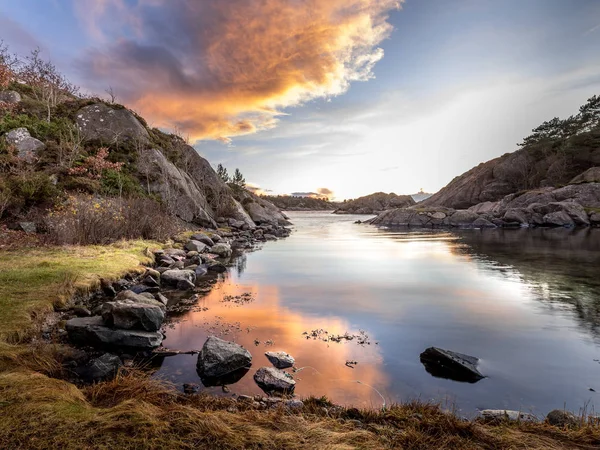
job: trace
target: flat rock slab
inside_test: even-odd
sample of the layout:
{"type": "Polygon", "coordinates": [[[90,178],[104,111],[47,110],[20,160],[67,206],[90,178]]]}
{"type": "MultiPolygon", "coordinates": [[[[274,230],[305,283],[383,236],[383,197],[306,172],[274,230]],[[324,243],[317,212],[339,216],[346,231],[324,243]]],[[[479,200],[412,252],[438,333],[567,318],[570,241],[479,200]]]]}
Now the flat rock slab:
{"type": "Polygon", "coordinates": [[[240,345],[233,342],[223,340],[211,335],[206,341],[198,355],[197,366],[197,371],[202,377],[211,378],[220,378],[244,368],[251,366],[252,357],[248,350],[240,345]]]}
{"type": "Polygon", "coordinates": [[[420,354],[420,359],[428,372],[435,377],[450,379],[457,381],[469,382],[474,383],[486,377],[479,372],[477,368],[479,359],[475,357],[435,347],[430,347],[420,354]]]}
{"type": "Polygon", "coordinates": [[[283,369],[293,367],[295,360],[292,356],[283,351],[273,352],[275,351],[265,352],[265,355],[274,366],[279,369],[283,369]]]}
{"type": "Polygon", "coordinates": [[[289,374],[272,367],[262,367],[254,374],[254,379],[258,386],[266,392],[289,393],[293,392],[296,382],[289,374]]]}
{"type": "Polygon", "coordinates": [[[137,329],[145,331],[158,331],[160,328],[165,318],[165,314],[161,306],[155,305],[151,305],[129,301],[117,301],[115,302],[107,302],[102,305],[102,316],[106,324],[113,327],[126,330],[137,329]]]}
{"type": "Polygon", "coordinates": [[[101,316],[95,316],[69,319],[66,324],[66,331],[68,332],[69,338],[73,343],[81,345],[123,347],[143,349],[149,349],[158,347],[162,343],[163,335],[158,332],[113,329],[105,325],[101,316]]]}

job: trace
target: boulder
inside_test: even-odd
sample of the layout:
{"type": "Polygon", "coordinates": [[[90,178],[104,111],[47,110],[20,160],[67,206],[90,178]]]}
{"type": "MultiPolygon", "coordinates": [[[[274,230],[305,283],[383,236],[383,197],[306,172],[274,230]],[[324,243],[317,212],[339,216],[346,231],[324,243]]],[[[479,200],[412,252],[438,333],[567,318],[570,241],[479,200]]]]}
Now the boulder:
{"type": "Polygon", "coordinates": [[[37,227],[35,223],[33,222],[19,222],[18,225],[21,230],[27,233],[33,233],[31,234],[37,233],[37,227]]]}
{"type": "Polygon", "coordinates": [[[255,229],[256,225],[250,216],[244,208],[241,203],[236,200],[232,198],[232,205],[231,218],[228,222],[231,227],[241,229],[245,225],[250,229],[255,229]]]}
{"type": "Polygon", "coordinates": [[[18,92],[11,90],[6,90],[4,91],[0,91],[0,102],[8,103],[10,104],[14,104],[18,103],[22,100],[21,96],[18,92]]]}
{"type": "Polygon", "coordinates": [[[572,179],[569,183],[570,185],[574,184],[587,183],[600,183],[600,167],[592,167],[581,174],[572,179]]]}
{"type": "Polygon", "coordinates": [[[578,418],[573,414],[569,412],[562,410],[555,409],[549,412],[546,417],[546,421],[551,425],[560,427],[571,426],[576,426],[579,422],[578,418]]]}
{"type": "Polygon", "coordinates": [[[471,356],[435,347],[430,347],[420,354],[420,360],[430,374],[437,377],[473,383],[478,381],[484,378],[477,368],[478,358],[471,356]]]}
{"type": "Polygon", "coordinates": [[[557,211],[544,215],[543,220],[544,224],[554,226],[568,227],[572,227],[576,224],[566,211],[557,211]]]}
{"type": "Polygon", "coordinates": [[[105,325],[102,317],[98,316],[92,317],[74,318],[67,321],[66,326],[69,338],[74,344],[80,345],[125,347],[139,349],[149,349],[158,347],[162,343],[163,335],[158,332],[113,329],[105,325]]]}
{"type": "Polygon", "coordinates": [[[275,367],[279,369],[283,369],[293,367],[295,360],[292,356],[283,351],[273,352],[275,351],[265,352],[265,355],[273,365],[275,367]]]}
{"type": "Polygon", "coordinates": [[[229,245],[225,243],[220,243],[216,244],[210,248],[210,253],[216,254],[217,255],[221,257],[230,257],[232,253],[232,249],[231,249],[230,245],[229,245]]]}
{"type": "Polygon", "coordinates": [[[27,129],[28,128],[18,128],[10,131],[6,134],[5,139],[8,144],[14,146],[18,152],[18,157],[25,160],[32,161],[40,151],[45,149],[46,145],[38,139],[32,137],[27,129]]]}
{"type": "Polygon", "coordinates": [[[207,235],[203,233],[197,233],[191,236],[192,241],[193,240],[198,241],[204,244],[209,247],[210,247],[214,246],[216,241],[212,239],[207,235]]]}
{"type": "Polygon", "coordinates": [[[473,228],[479,228],[477,229],[488,228],[498,228],[495,224],[488,220],[482,217],[478,217],[472,224],[473,228]]]}
{"type": "Polygon", "coordinates": [[[254,376],[255,381],[261,389],[268,393],[274,392],[283,393],[292,393],[295,387],[296,382],[291,375],[272,367],[260,367],[257,371],[254,376]]]}
{"type": "Polygon", "coordinates": [[[525,413],[520,411],[508,410],[495,410],[488,409],[480,411],[481,416],[486,420],[491,421],[517,421],[534,422],[538,422],[538,419],[533,414],[525,413]]]}
{"type": "Polygon", "coordinates": [[[199,253],[201,253],[207,248],[206,244],[197,240],[189,240],[185,245],[185,249],[189,251],[195,251],[199,253]]]}
{"type": "Polygon", "coordinates": [[[176,288],[179,290],[186,291],[187,291],[195,289],[195,284],[192,282],[186,279],[182,279],[177,282],[176,288]]]}
{"type": "Polygon", "coordinates": [[[164,306],[161,301],[156,300],[153,294],[147,293],[138,294],[130,290],[125,290],[118,293],[115,298],[116,301],[130,301],[134,303],[157,306],[164,310],[164,306]]]}
{"type": "Polygon", "coordinates": [[[77,370],[78,375],[85,381],[90,383],[95,382],[104,381],[112,379],[117,375],[118,371],[123,365],[120,358],[116,355],[109,353],[105,353],[105,354],[97,358],[90,360],[88,364],[82,367],[77,370]]]}
{"type": "Polygon", "coordinates": [[[97,103],[81,108],[76,115],[76,122],[82,136],[86,140],[98,140],[106,144],[110,144],[118,142],[129,141],[138,142],[142,144],[147,144],[151,141],[148,132],[132,112],[124,108],[113,108],[103,103],[97,103]]]}
{"type": "Polygon", "coordinates": [[[248,350],[236,343],[223,340],[211,335],[206,341],[198,355],[197,366],[198,373],[207,378],[219,378],[247,367],[251,365],[252,357],[248,350]]]}
{"type": "Polygon", "coordinates": [[[182,280],[186,280],[194,284],[196,277],[195,272],[191,270],[168,270],[163,272],[161,276],[162,282],[169,285],[176,286],[182,280]]]}
{"type": "Polygon", "coordinates": [[[458,210],[448,217],[448,224],[454,227],[463,228],[468,228],[473,226],[473,222],[479,218],[478,214],[467,210],[458,210]]]}
{"type": "Polygon", "coordinates": [[[113,327],[121,329],[138,329],[148,331],[158,331],[160,328],[165,318],[165,314],[160,306],[137,303],[129,301],[116,302],[107,302],[102,305],[102,316],[106,324],[113,327]]]}

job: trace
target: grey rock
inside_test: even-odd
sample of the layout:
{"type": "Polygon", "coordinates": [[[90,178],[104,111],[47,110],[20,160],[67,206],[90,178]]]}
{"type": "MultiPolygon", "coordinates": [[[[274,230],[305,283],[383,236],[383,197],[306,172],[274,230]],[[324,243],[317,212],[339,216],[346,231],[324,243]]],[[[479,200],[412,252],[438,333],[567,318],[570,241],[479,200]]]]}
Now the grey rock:
{"type": "Polygon", "coordinates": [[[113,329],[106,326],[101,316],[93,316],[95,317],[76,318],[68,320],[66,324],[66,331],[68,332],[69,338],[73,343],[79,345],[129,347],[134,348],[145,349],[156,348],[162,343],[163,335],[158,332],[113,329]]]}
{"type": "Polygon", "coordinates": [[[217,255],[221,257],[230,257],[232,253],[232,249],[231,248],[228,244],[224,243],[219,243],[217,244],[216,244],[210,248],[210,253],[216,254],[217,255]]]}
{"type": "Polygon", "coordinates": [[[189,251],[195,251],[199,253],[201,253],[207,248],[206,244],[197,240],[189,240],[185,245],[185,249],[189,251]]]}
{"type": "Polygon", "coordinates": [[[207,274],[208,272],[208,268],[204,265],[199,265],[199,266],[195,268],[195,273],[198,278],[203,276],[207,274]]]}
{"type": "Polygon", "coordinates": [[[473,228],[497,228],[497,226],[493,223],[485,218],[479,217],[472,224],[473,228]]]}
{"type": "Polygon", "coordinates": [[[192,290],[195,288],[195,284],[190,281],[186,279],[182,279],[178,281],[176,286],[178,290],[187,291],[192,290]]]}
{"type": "Polygon", "coordinates": [[[575,184],[586,183],[600,183],[600,167],[592,167],[581,174],[572,179],[569,183],[569,185],[575,184]]]}
{"type": "Polygon", "coordinates": [[[6,90],[4,91],[0,91],[0,102],[8,103],[10,104],[14,104],[18,103],[22,100],[21,96],[18,92],[11,90],[6,90]]]}
{"type": "Polygon", "coordinates": [[[27,233],[37,233],[37,227],[35,223],[33,222],[19,222],[18,224],[22,231],[26,232],[27,233]]]}
{"type": "Polygon", "coordinates": [[[272,351],[264,353],[268,359],[275,367],[279,369],[283,369],[293,367],[295,360],[292,356],[282,351],[272,351]]]}
{"type": "Polygon", "coordinates": [[[430,347],[420,354],[420,359],[428,372],[437,377],[446,378],[458,381],[476,382],[485,377],[477,369],[478,358],[471,356],[435,347],[430,347]]]}
{"type": "Polygon", "coordinates": [[[126,141],[133,141],[147,144],[151,141],[148,132],[131,111],[124,109],[114,109],[103,103],[98,103],[84,107],[77,112],[76,117],[76,122],[81,134],[85,140],[99,140],[106,144],[109,144],[126,141]]]}
{"type": "Polygon", "coordinates": [[[31,162],[36,157],[38,153],[46,148],[45,144],[39,140],[31,136],[27,128],[18,128],[12,130],[6,134],[5,139],[7,143],[14,146],[18,152],[18,157],[31,162]]]}
{"type": "Polygon", "coordinates": [[[573,414],[569,412],[562,410],[555,409],[549,412],[546,417],[546,420],[549,424],[560,427],[570,426],[574,426],[578,424],[578,418],[573,414]]]}
{"type": "Polygon", "coordinates": [[[102,305],[102,316],[106,324],[113,327],[126,330],[133,329],[138,329],[148,331],[158,331],[160,328],[165,318],[165,314],[162,308],[158,306],[138,303],[134,303],[130,301],[125,301],[121,302],[107,302],[102,305]]]}
{"type": "Polygon", "coordinates": [[[78,317],[87,317],[91,316],[91,313],[89,309],[84,307],[79,306],[73,308],[73,313],[78,317]]]}
{"type": "Polygon", "coordinates": [[[473,222],[479,218],[478,214],[472,212],[467,210],[458,210],[453,214],[448,217],[448,222],[451,226],[461,228],[468,228],[473,226],[473,222]]]}
{"type": "Polygon", "coordinates": [[[147,293],[137,294],[130,290],[125,290],[120,292],[119,292],[115,298],[115,301],[130,301],[134,303],[156,306],[164,310],[164,306],[163,303],[155,299],[154,294],[147,293]]]}
{"type": "Polygon", "coordinates": [[[277,237],[271,234],[264,234],[263,238],[269,241],[270,239],[271,241],[279,239],[277,237]]]}
{"type": "Polygon", "coordinates": [[[209,378],[219,378],[249,366],[251,365],[252,357],[250,353],[242,346],[233,342],[226,341],[213,336],[209,336],[198,356],[197,365],[197,369],[200,374],[209,378]]]}
{"type": "Polygon", "coordinates": [[[288,408],[293,409],[302,409],[304,406],[304,402],[298,399],[293,399],[285,402],[285,404],[288,408]]]}
{"type": "Polygon", "coordinates": [[[215,261],[215,262],[210,263],[208,266],[208,270],[209,272],[222,273],[226,272],[227,270],[226,266],[224,264],[215,261]]]}
{"type": "Polygon", "coordinates": [[[191,270],[166,270],[161,276],[162,281],[166,284],[176,286],[180,280],[186,280],[194,284],[196,277],[195,272],[191,270]]]}
{"type": "Polygon", "coordinates": [[[88,382],[96,382],[109,380],[115,377],[119,370],[123,365],[120,358],[117,355],[106,353],[98,358],[93,359],[85,366],[77,371],[81,378],[88,382]]]}
{"type": "Polygon", "coordinates": [[[155,295],[154,293],[154,298],[161,303],[166,306],[168,303],[168,298],[166,297],[161,293],[156,293],[155,295]]]}
{"type": "Polygon", "coordinates": [[[292,393],[295,387],[296,381],[288,374],[272,367],[260,367],[254,375],[255,382],[266,392],[292,393]]]}
{"type": "Polygon", "coordinates": [[[203,233],[197,233],[191,236],[192,241],[193,240],[198,241],[204,244],[209,247],[212,247],[215,243],[216,242],[207,235],[203,233]]]}
{"type": "Polygon", "coordinates": [[[544,223],[548,225],[557,226],[568,227],[572,227],[576,224],[571,217],[564,211],[556,211],[558,212],[553,212],[545,215],[543,218],[544,223]]]}

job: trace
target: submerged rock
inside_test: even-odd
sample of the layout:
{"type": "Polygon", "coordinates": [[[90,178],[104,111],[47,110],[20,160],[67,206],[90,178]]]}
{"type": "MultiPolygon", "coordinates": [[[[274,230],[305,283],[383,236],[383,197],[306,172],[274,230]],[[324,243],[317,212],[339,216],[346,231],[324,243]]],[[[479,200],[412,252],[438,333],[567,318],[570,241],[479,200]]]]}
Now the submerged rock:
{"type": "Polygon", "coordinates": [[[291,375],[272,367],[262,367],[255,373],[254,378],[255,382],[266,392],[292,393],[294,389],[296,382],[291,375]]]}
{"type": "Polygon", "coordinates": [[[477,367],[479,359],[475,357],[435,347],[430,347],[420,354],[420,360],[430,374],[436,377],[449,379],[473,383],[485,378],[479,371],[477,367]]]}
{"type": "Polygon", "coordinates": [[[250,353],[242,346],[233,342],[223,340],[211,335],[204,344],[202,349],[198,355],[197,366],[198,373],[207,378],[219,378],[236,371],[247,367],[251,365],[252,357],[250,353]]]}
{"type": "Polygon", "coordinates": [[[102,317],[98,316],[93,317],[75,318],[67,321],[66,326],[70,341],[79,345],[104,346],[126,347],[148,349],[157,347],[162,343],[163,335],[158,332],[113,329],[105,325],[102,317]]]}
{"type": "Polygon", "coordinates": [[[295,360],[292,356],[283,351],[273,352],[275,351],[265,352],[265,355],[274,366],[279,369],[283,369],[293,367],[295,360]]]}
{"type": "Polygon", "coordinates": [[[86,382],[94,382],[110,380],[115,377],[119,369],[123,365],[120,358],[116,355],[110,353],[106,353],[98,358],[93,359],[85,366],[77,370],[78,375],[86,382]]]}

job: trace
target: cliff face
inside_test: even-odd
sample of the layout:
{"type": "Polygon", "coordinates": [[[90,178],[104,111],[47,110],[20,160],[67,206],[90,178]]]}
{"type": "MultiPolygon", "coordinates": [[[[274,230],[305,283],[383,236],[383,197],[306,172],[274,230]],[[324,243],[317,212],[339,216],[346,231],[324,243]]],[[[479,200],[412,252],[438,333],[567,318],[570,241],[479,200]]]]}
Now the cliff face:
{"type": "Polygon", "coordinates": [[[567,184],[577,175],[594,166],[600,166],[600,130],[596,129],[590,132],[575,136],[562,143],[560,148],[549,144],[535,148],[525,148],[481,164],[457,177],[436,194],[420,203],[424,206],[441,206],[459,209],[465,209],[482,202],[501,200],[506,195],[521,191],[543,187],[556,187],[567,184]]]}
{"type": "Polygon", "coordinates": [[[416,203],[410,195],[397,195],[393,193],[387,194],[382,192],[378,192],[367,196],[362,197],[340,204],[338,209],[333,213],[338,214],[376,214],[392,208],[400,208],[412,206],[416,203]]]}

